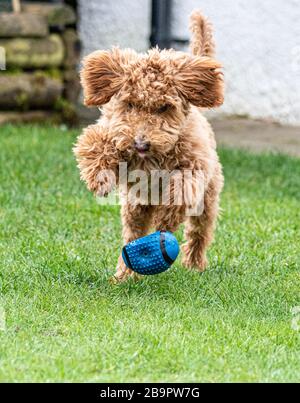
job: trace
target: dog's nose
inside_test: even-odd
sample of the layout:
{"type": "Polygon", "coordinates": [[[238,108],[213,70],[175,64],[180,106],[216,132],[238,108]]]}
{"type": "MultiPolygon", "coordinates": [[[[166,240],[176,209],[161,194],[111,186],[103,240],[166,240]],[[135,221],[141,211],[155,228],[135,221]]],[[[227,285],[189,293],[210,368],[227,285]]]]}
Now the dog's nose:
{"type": "Polygon", "coordinates": [[[145,152],[149,151],[150,147],[150,143],[146,141],[143,141],[137,140],[134,142],[134,146],[137,151],[141,152],[145,152]]]}

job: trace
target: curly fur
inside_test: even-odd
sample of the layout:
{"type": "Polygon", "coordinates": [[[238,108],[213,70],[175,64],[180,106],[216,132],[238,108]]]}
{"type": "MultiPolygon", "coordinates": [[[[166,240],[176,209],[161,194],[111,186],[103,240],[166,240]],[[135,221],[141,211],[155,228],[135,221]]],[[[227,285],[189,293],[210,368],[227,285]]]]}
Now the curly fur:
{"type": "MultiPolygon", "coordinates": [[[[81,75],[86,105],[102,106],[102,117],[96,124],[88,127],[78,139],[74,149],[82,179],[91,191],[101,196],[106,195],[112,190],[112,183],[98,178],[98,173],[104,169],[114,170],[117,178],[119,162],[126,161],[130,170],[141,169],[149,175],[152,169],[170,170],[203,170],[205,181],[204,213],[198,217],[185,217],[186,206],[146,206],[129,204],[122,206],[123,239],[125,244],[146,234],[152,226],[159,230],[175,231],[181,223],[185,222],[186,243],[183,248],[185,266],[203,271],[207,265],[206,250],[212,241],[219,208],[219,198],[223,185],[222,169],[217,154],[213,130],[198,108],[210,108],[220,106],[223,101],[223,77],[220,63],[210,57],[214,49],[210,25],[200,13],[193,13],[191,26],[194,36],[192,43],[193,55],[167,50],[152,49],[146,54],[138,54],[131,49],[94,52],[84,59],[81,75]],[[141,155],[133,145],[137,142],[150,144],[150,148],[145,155],[141,155]]],[[[124,264],[120,256],[115,277],[118,281],[124,280],[132,273],[124,264]]]]}

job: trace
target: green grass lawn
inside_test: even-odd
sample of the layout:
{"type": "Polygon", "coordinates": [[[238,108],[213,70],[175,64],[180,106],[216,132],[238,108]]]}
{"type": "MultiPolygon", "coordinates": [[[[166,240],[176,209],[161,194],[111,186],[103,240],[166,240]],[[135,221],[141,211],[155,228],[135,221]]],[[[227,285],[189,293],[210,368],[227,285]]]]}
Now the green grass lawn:
{"type": "Polygon", "coordinates": [[[300,332],[292,329],[292,308],[300,305],[299,279],[300,177],[300,160],[278,155],[252,155],[243,151],[220,150],[226,178],[226,185],[222,200],[223,215],[218,228],[216,240],[210,252],[210,266],[205,274],[190,273],[181,268],[180,258],[171,270],[161,275],[147,278],[138,283],[129,282],[120,286],[109,285],[108,278],[112,275],[121,246],[119,208],[99,206],[80,181],[71,149],[77,133],[51,128],[8,126],[0,129],[0,304],[6,313],[6,331],[0,329],[0,381],[7,381],[202,381],[300,381],[300,332]]]}

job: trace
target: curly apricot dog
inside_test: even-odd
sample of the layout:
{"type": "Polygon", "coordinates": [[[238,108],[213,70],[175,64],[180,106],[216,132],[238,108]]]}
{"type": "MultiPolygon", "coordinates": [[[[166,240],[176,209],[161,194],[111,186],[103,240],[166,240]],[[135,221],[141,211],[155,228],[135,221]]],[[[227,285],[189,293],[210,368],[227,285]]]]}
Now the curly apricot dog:
{"type": "MultiPolygon", "coordinates": [[[[214,58],[214,44],[211,25],[201,13],[193,12],[191,19],[191,30],[193,34],[191,45],[191,55],[181,52],[153,49],[145,54],[138,54],[131,49],[94,52],[84,59],[81,75],[85,98],[85,104],[89,106],[103,106],[101,119],[94,125],[89,126],[79,138],[74,148],[82,178],[96,195],[105,196],[112,190],[112,182],[99,180],[100,170],[113,170],[118,179],[119,162],[127,162],[129,171],[139,169],[150,175],[152,170],[182,171],[187,170],[201,170],[204,178],[203,209],[199,216],[185,216],[185,205],[147,205],[135,203],[127,203],[122,206],[123,239],[125,244],[147,234],[151,227],[161,230],[175,231],[181,223],[185,221],[185,234],[186,242],[183,248],[183,263],[187,268],[204,271],[207,265],[206,250],[212,242],[219,210],[219,197],[223,187],[223,179],[222,168],[217,155],[214,134],[211,127],[201,112],[201,108],[211,108],[219,106],[223,103],[223,77],[220,64],[214,58]]],[[[117,267],[116,281],[123,281],[133,274],[124,264],[120,256],[117,267]]],[[[173,185],[172,192],[176,191],[173,185]]]]}

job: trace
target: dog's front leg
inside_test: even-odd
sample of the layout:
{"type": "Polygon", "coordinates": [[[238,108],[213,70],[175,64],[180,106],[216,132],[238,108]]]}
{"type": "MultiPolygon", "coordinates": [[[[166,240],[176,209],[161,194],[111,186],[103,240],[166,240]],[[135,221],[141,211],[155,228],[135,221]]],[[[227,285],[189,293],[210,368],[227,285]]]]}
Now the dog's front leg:
{"type": "Polygon", "coordinates": [[[106,129],[99,124],[89,126],[85,129],[83,134],[79,137],[73,150],[77,160],[82,180],[86,182],[88,189],[96,195],[100,197],[107,196],[113,189],[117,181],[119,157],[118,152],[112,142],[106,129]]]}
{"type": "MultiPolygon", "coordinates": [[[[123,237],[124,245],[143,236],[147,235],[148,230],[151,223],[152,210],[151,206],[134,205],[126,204],[122,206],[121,215],[122,215],[123,233],[122,231],[123,237]]],[[[129,277],[138,278],[139,276],[131,270],[125,265],[121,255],[120,255],[117,266],[117,270],[116,273],[112,279],[113,283],[118,283],[126,281],[129,277]]]]}

